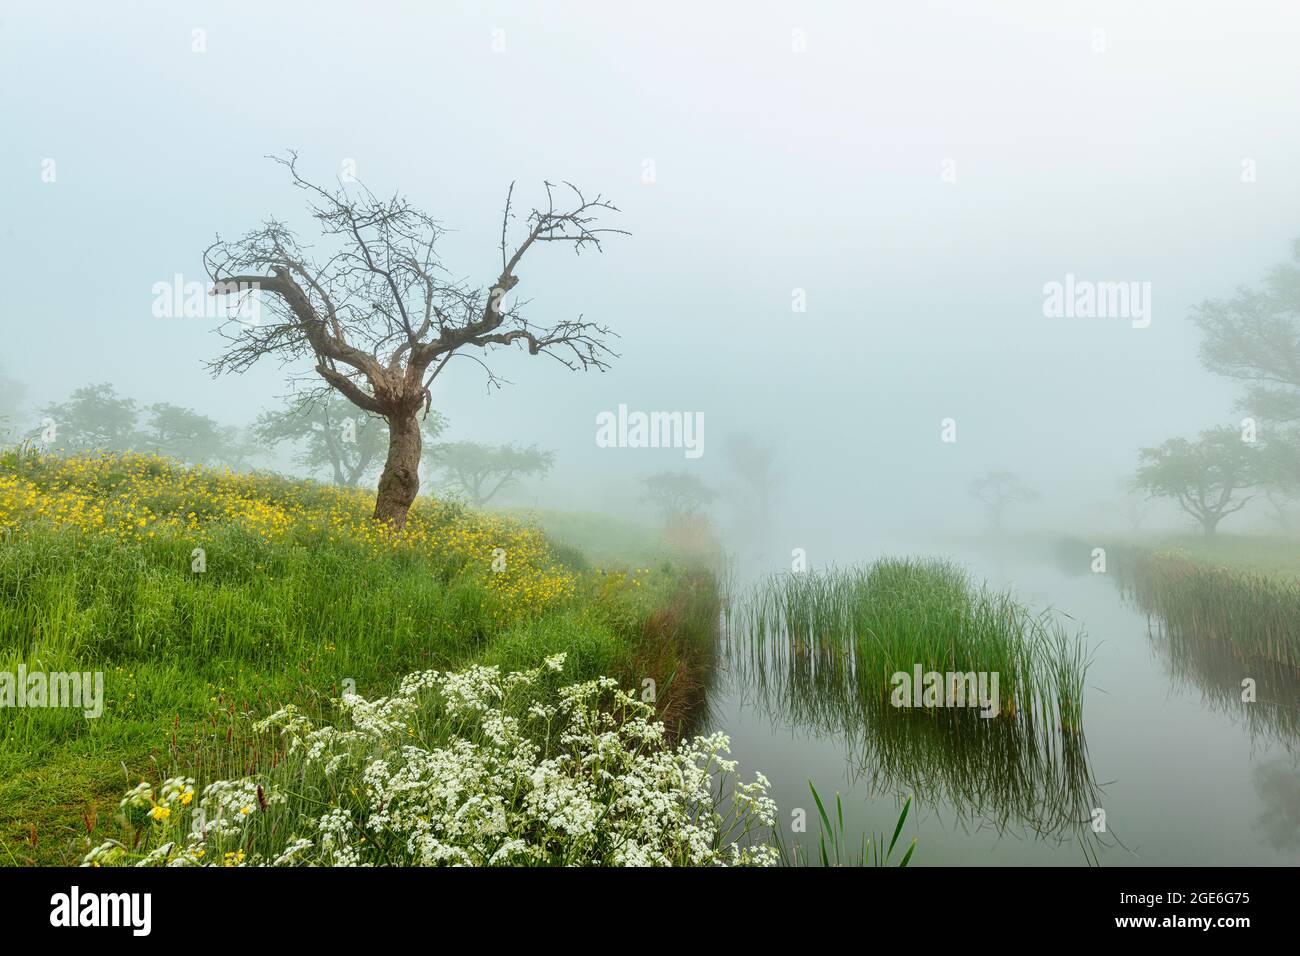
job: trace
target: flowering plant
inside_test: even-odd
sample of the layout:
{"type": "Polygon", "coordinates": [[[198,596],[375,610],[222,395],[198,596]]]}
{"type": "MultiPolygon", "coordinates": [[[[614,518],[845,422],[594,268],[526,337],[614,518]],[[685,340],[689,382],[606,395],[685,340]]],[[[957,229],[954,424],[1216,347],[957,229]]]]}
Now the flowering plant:
{"type": "Polygon", "coordinates": [[[761,773],[748,783],[734,777],[737,763],[727,758],[729,739],[720,733],[672,744],[653,710],[606,678],[558,687],[563,654],[530,671],[503,673],[496,667],[475,666],[458,673],[428,671],[407,675],[394,695],[374,700],[344,696],[340,726],[317,725],[290,706],[259,722],[258,730],[279,735],[287,756],[264,778],[211,782],[196,802],[192,779],[166,780],[159,793],[143,783],[122,800],[123,820],[135,837],[131,843],[109,840],[86,855],[84,865],[767,865],[779,862],[771,837],[777,811],[761,773]]]}

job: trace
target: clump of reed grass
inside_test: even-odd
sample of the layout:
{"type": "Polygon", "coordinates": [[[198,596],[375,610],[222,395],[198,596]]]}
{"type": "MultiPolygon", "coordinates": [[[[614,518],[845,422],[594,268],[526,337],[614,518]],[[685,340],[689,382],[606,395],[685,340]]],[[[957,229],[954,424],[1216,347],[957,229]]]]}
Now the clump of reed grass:
{"type": "Polygon", "coordinates": [[[1079,635],[1070,632],[1057,614],[1032,612],[1009,594],[974,585],[962,568],[941,560],[886,559],[863,568],[774,576],[754,586],[733,614],[726,649],[729,662],[773,718],[849,740],[871,789],[913,793],[928,803],[948,802],[961,815],[988,817],[1003,827],[1014,820],[1043,836],[1077,832],[1098,802],[1082,731],[1084,684],[1089,662],[1079,635]],[[999,673],[998,714],[985,719],[976,708],[893,706],[891,677],[898,672],[912,673],[918,663],[923,671],[999,673]]]}
{"type": "Polygon", "coordinates": [[[950,562],[887,558],[868,567],[772,576],[751,591],[736,618],[752,662],[805,674],[823,690],[854,691],[861,699],[890,701],[893,674],[921,666],[924,672],[955,673],[982,672],[999,674],[998,719],[1046,723],[1068,733],[1081,731],[1083,683],[1087,663],[1080,643],[1067,632],[1056,615],[1032,612],[1009,593],[974,586],[964,570],[950,562]]]}

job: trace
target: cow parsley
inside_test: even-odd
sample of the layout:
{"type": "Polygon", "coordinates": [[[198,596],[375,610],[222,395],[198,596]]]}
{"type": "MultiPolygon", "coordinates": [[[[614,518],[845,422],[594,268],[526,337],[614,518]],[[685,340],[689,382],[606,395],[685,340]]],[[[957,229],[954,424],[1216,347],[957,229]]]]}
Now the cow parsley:
{"type": "Polygon", "coordinates": [[[337,702],[343,714],[338,726],[318,726],[290,706],[259,722],[256,730],[277,736],[286,757],[262,777],[210,782],[197,798],[193,780],[174,778],[157,790],[143,783],[124,798],[121,819],[134,838],[104,843],[87,854],[82,865],[340,865],[772,865],[779,859],[771,838],[777,812],[765,777],[739,781],[725,734],[717,733],[673,744],[652,710],[606,678],[556,687],[564,655],[556,655],[534,670],[504,674],[494,667],[475,666],[456,673],[427,671],[405,677],[395,695],[370,701],[351,694],[337,702]]]}

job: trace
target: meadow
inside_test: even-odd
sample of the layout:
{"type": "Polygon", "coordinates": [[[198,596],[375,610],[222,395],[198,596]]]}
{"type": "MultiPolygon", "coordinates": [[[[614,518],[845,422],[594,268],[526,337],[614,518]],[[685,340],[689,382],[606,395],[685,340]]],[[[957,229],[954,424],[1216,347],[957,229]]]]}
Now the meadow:
{"type": "Polygon", "coordinates": [[[268,768],[284,756],[254,725],[287,705],[308,720],[336,720],[337,700],[351,694],[371,700],[393,694],[410,673],[484,666],[520,673],[563,653],[562,679],[575,684],[605,676],[637,689],[654,680],[654,714],[675,734],[698,708],[713,657],[718,597],[710,574],[683,561],[593,569],[575,548],[553,542],[535,526],[421,497],[400,534],[370,520],[369,495],[280,477],[188,468],[162,458],[130,454],[60,458],[13,450],[0,457],[0,671],[103,671],[105,683],[104,715],[94,720],[67,708],[0,709],[0,821],[6,864],[71,863],[113,830],[121,796],[142,781],[159,788],[168,779],[236,779],[268,768]]]}
{"type": "MultiPolygon", "coordinates": [[[[1055,843],[1077,842],[1093,862],[1112,844],[1086,827],[1091,809],[1102,804],[1082,727],[1089,660],[1081,630],[1060,612],[1037,612],[944,559],[889,558],[861,567],[767,577],[738,592],[700,529],[676,538],[603,515],[536,509],[489,513],[422,496],[400,533],[371,519],[371,494],[267,474],[196,468],[146,454],[46,456],[20,448],[0,455],[0,674],[102,672],[105,690],[101,717],[64,707],[0,707],[0,860],[11,865],[625,865],[909,864],[916,844],[900,842],[912,802],[952,810],[959,826],[1012,828],[1055,843]],[[766,777],[729,759],[727,735],[714,729],[709,704],[721,672],[740,682],[773,720],[843,741],[850,772],[872,794],[893,794],[902,810],[867,833],[853,818],[867,810],[818,789],[836,781],[800,778],[820,839],[804,845],[785,833],[766,777]],[[998,674],[992,715],[926,698],[919,706],[898,706],[896,674],[998,674]]],[[[1291,550],[1222,539],[1113,544],[1114,579],[1159,625],[1151,638],[1169,672],[1223,712],[1244,713],[1253,738],[1294,741],[1297,593],[1291,550]],[[1241,660],[1251,660],[1263,708],[1239,704],[1241,660]]],[[[1056,561],[1072,575],[1086,573],[1091,549],[1071,538],[1055,544],[1056,561]]]]}

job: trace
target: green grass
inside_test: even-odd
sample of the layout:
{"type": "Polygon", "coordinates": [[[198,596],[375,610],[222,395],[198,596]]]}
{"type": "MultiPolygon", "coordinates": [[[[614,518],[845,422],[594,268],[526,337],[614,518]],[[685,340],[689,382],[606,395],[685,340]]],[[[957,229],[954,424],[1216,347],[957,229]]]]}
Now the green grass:
{"type": "MultiPolygon", "coordinates": [[[[588,570],[579,575],[577,592],[541,614],[503,619],[498,596],[456,561],[441,553],[376,555],[348,542],[268,542],[234,524],[209,529],[204,544],[222,557],[203,576],[191,573],[188,541],[162,538],[127,544],[38,527],[0,542],[0,670],[105,671],[105,714],[93,721],[67,709],[0,709],[0,862],[26,864],[70,863],[103,831],[124,790],[143,776],[157,778],[173,772],[203,778],[242,775],[275,757],[247,734],[248,714],[266,714],[290,702],[321,719],[345,686],[366,697],[386,695],[406,672],[484,662],[512,669],[535,666],[544,655],[568,651],[565,677],[577,680],[607,674],[637,685],[645,676],[670,689],[676,675],[703,669],[712,653],[713,631],[706,614],[675,616],[663,626],[651,626],[660,608],[672,606],[680,591],[700,592],[706,606],[709,579],[670,564],[636,576],[588,570]]],[[[660,694],[660,700],[680,718],[686,709],[685,695],[660,694]]]]}
{"type": "Polygon", "coordinates": [[[1264,576],[1300,579],[1300,538],[1283,536],[1231,535],[1222,533],[1211,537],[1200,535],[1183,535],[1141,539],[1125,542],[1127,547],[1176,554],[1195,563],[1230,570],[1252,572],[1264,576]]]}

